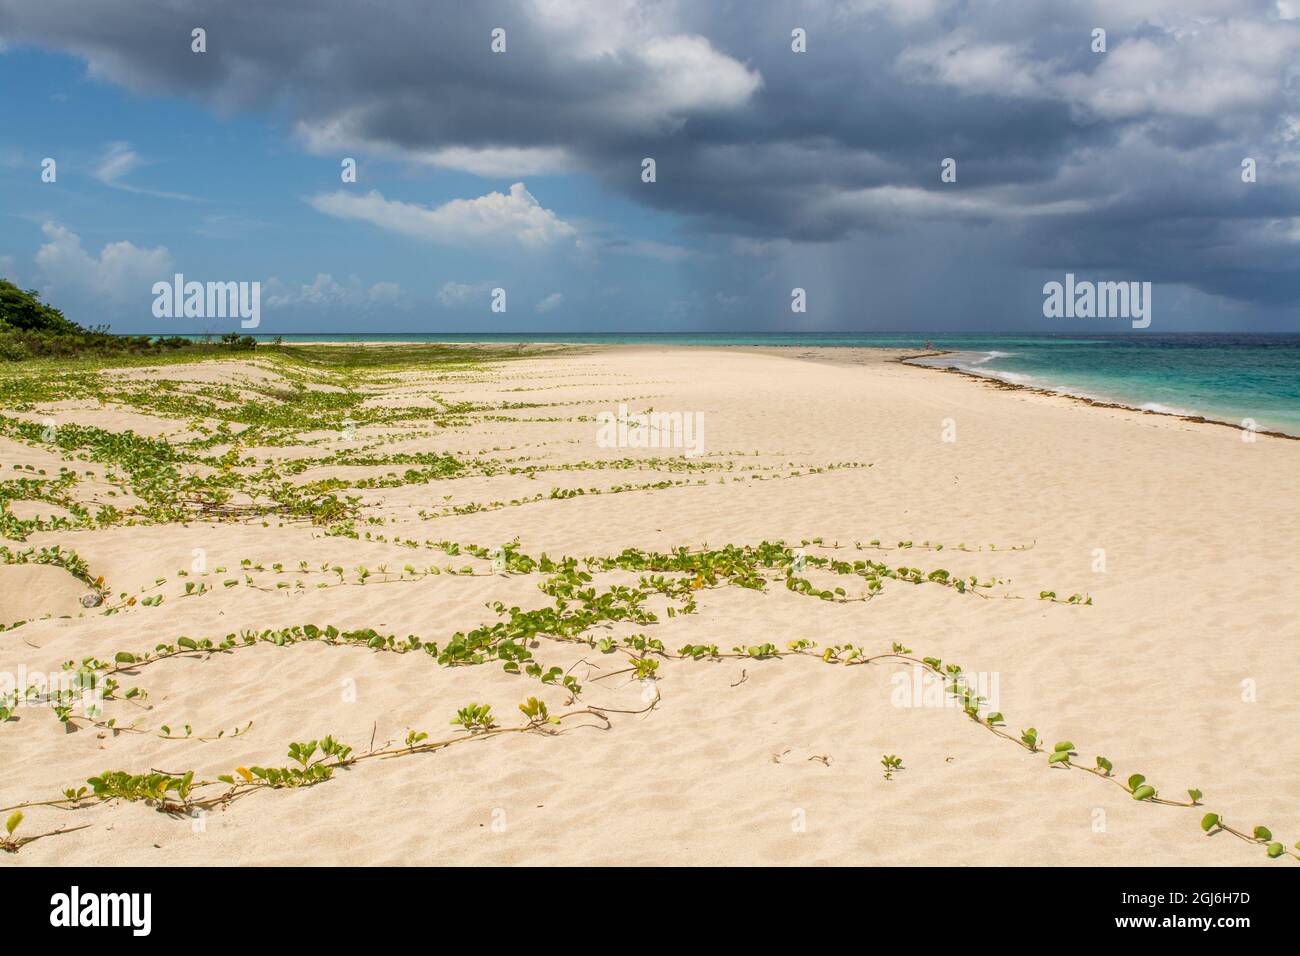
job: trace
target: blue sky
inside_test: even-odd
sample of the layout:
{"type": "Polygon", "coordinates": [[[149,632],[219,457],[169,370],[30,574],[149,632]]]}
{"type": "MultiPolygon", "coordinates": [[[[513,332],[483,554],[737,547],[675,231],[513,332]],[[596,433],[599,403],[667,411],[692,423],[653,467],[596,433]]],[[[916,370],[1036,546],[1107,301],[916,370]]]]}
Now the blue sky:
{"type": "MultiPolygon", "coordinates": [[[[43,291],[82,325],[110,322],[117,332],[192,331],[186,323],[152,317],[149,284],[97,302],[94,290],[39,268],[35,254],[50,243],[49,223],[71,231],[88,257],[100,258],[108,244],[127,242],[142,250],[167,249],[168,259],[187,279],[262,281],[265,304],[277,292],[290,301],[278,307],[264,304],[262,332],[347,331],[602,330],[616,312],[622,327],[694,328],[674,311],[674,295],[689,295],[673,237],[674,217],[614,196],[584,175],[528,176],[527,189],[566,222],[582,222],[585,233],[615,241],[659,243],[658,254],[608,255],[594,265],[573,245],[523,254],[511,246],[432,244],[319,213],[309,198],[342,190],[341,161],[306,153],[292,138],[284,116],[268,112],[212,113],[184,100],[135,94],[88,77],[84,62],[66,55],[20,47],[0,57],[0,87],[36,94],[9,98],[7,132],[0,153],[0,183],[6,227],[0,240],[0,274],[43,291]],[[507,289],[506,314],[490,312],[490,289],[507,289]],[[56,160],[57,182],[41,182],[41,161],[48,156],[56,160]],[[112,160],[133,153],[114,179],[112,160]]],[[[377,189],[388,199],[431,206],[508,190],[516,179],[412,168],[408,163],[358,155],[358,195],[377,189]]]]}
{"type": "Polygon", "coordinates": [[[1042,284],[1064,276],[1154,283],[1153,331],[1300,331],[1299,20],[1289,2],[1083,2],[1045,20],[1039,5],[1012,1],[986,8],[949,0],[683,4],[664,0],[488,0],[476,5],[393,2],[366,14],[335,0],[300,0],[212,13],[190,0],[0,0],[0,79],[6,119],[0,142],[0,274],[43,293],[75,321],[125,332],[222,332],[231,322],[153,318],[151,284],[181,271],[189,280],[262,282],[262,331],[942,331],[1075,333],[1128,331],[1126,321],[1044,319],[1042,284]],[[1108,25],[1108,51],[1088,49],[1094,24],[1108,25]],[[1258,182],[1240,182],[1241,156],[1259,163],[1258,182]],[[791,51],[791,25],[807,29],[807,53],[791,51]],[[940,182],[940,160],[957,157],[957,182],[940,182]],[[489,32],[503,23],[508,51],[491,53],[489,32]],[[341,158],[358,160],[358,182],[340,181],[341,158]],[[194,24],[208,30],[206,53],[189,49],[194,24]],[[642,157],[656,157],[657,182],[640,181],[642,157]],[[507,312],[490,312],[491,288],[507,290],[507,312]],[[790,311],[792,288],[806,289],[808,312],[790,311]],[[57,160],[57,182],[40,181],[43,158],[57,160]]]}

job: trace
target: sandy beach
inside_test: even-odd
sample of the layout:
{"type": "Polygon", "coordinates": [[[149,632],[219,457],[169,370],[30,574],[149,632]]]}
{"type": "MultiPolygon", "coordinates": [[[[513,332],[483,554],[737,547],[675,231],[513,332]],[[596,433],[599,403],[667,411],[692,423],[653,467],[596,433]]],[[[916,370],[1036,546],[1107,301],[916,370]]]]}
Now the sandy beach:
{"type": "Polygon", "coordinates": [[[626,347],[555,349],[457,365],[309,366],[262,347],[248,358],[97,370],[63,395],[55,384],[5,402],[0,458],[6,485],[10,559],[1,574],[0,631],[0,672],[56,675],[66,661],[100,660],[117,686],[98,714],[18,702],[1,728],[0,807],[25,807],[19,836],[52,833],[0,858],[0,865],[397,864],[1298,865],[1224,831],[1202,832],[1207,811],[1246,833],[1264,825],[1289,847],[1300,839],[1299,559],[1300,443],[1166,416],[1095,406],[900,364],[889,349],[626,347]],[[214,803],[168,814],[143,799],[58,798],[107,771],[185,777],[214,803]],[[168,499],[166,516],[147,471],[103,434],[130,432],[176,449],[175,475],[229,489],[223,500],[168,499]],[[620,406],[700,422],[699,448],[638,446],[634,424],[609,448],[597,429],[620,406]],[[254,768],[298,767],[286,748],[331,736],[352,755],[313,785],[267,787],[254,768]],[[923,659],[958,666],[979,696],[972,720],[923,659]],[[515,621],[522,657],[511,662],[481,629],[515,621]],[[475,732],[454,721],[469,704],[492,707],[475,732]],[[213,651],[177,643],[230,636],[234,646],[213,651]],[[36,563],[54,545],[85,563],[36,563]],[[1134,799],[1136,773],[1165,801],[1134,799]],[[536,697],[559,724],[520,713],[536,697]],[[309,489],[297,511],[281,482],[309,489]],[[80,603],[101,577],[102,605],[80,603]],[[1059,742],[1072,756],[1048,763],[1059,742]]]}

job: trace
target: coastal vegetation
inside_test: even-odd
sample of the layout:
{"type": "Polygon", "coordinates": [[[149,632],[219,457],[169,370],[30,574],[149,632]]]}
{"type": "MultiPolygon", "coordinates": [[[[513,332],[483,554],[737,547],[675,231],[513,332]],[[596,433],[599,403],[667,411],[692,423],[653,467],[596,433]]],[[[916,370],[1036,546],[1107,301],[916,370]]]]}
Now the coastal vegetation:
{"type": "MultiPolygon", "coordinates": [[[[378,348],[322,345],[260,349],[246,356],[241,375],[216,379],[186,371],[130,375],[141,363],[72,359],[18,364],[0,373],[0,437],[44,464],[17,463],[0,480],[0,564],[59,568],[87,590],[82,616],[119,617],[123,633],[159,635],[63,662],[63,680],[25,683],[0,693],[0,737],[34,733],[39,721],[17,718],[28,708],[45,709],[68,730],[86,729],[110,741],[129,735],[214,747],[255,733],[251,715],[233,713],[216,728],[152,719],[149,676],[183,661],[244,659],[258,653],[293,655],[309,645],[424,669],[498,668],[519,686],[509,717],[479,696],[393,739],[349,742],[313,726],[253,764],[243,762],[206,775],[195,765],[109,766],[52,794],[34,794],[5,808],[0,850],[16,853],[35,839],[74,833],[75,827],[48,827],[53,816],[122,801],[186,818],[274,791],[348,785],[339,773],[381,759],[411,758],[513,735],[547,740],[579,726],[614,732],[620,722],[670,705],[674,669],[741,662],[750,667],[835,667],[848,679],[872,680],[881,664],[917,668],[940,683],[956,714],[1052,773],[1082,773],[1144,805],[1196,812],[1189,824],[1260,847],[1268,858],[1300,858],[1266,826],[1237,827],[1223,811],[1208,812],[1200,788],[1174,796],[1138,771],[1120,775],[1109,758],[1083,749],[1062,732],[1053,744],[1033,726],[1017,731],[977,690],[962,664],[913,652],[903,634],[876,646],[845,634],[807,633],[781,641],[670,640],[670,621],[708,615],[712,591],[751,601],[774,590],[848,612],[908,588],[946,602],[1042,601],[1047,615],[1093,614],[1090,594],[1036,587],[1022,594],[1002,575],[962,569],[971,554],[1011,563],[1036,542],[974,543],[876,537],[843,542],[819,537],[623,548],[613,553],[529,553],[515,536],[490,546],[431,534],[426,529],[445,518],[538,505],[562,510],[589,496],[679,494],[716,484],[820,480],[873,467],[871,462],[775,460],[744,452],[683,457],[544,460],[525,438],[468,452],[447,450],[446,435],[485,435],[484,423],[562,421],[588,426],[592,420],[574,400],[493,401],[450,394],[441,385],[485,381],[523,350],[472,346],[378,348]],[[463,577],[531,583],[536,602],[494,600],[446,633],[414,634],[320,618],[286,626],[223,628],[216,633],[165,633],[167,607],[215,608],[225,594],[308,598],[340,588],[395,589],[449,584],[463,577]],[[33,534],[234,525],[301,528],[318,539],[381,545],[392,559],[354,564],[289,550],[189,568],[157,567],[150,582],[123,587],[78,553],[73,534],[56,544],[27,542],[33,534]],[[66,419],[46,410],[54,402],[73,402],[160,422],[160,434],[66,419]],[[456,491],[471,477],[543,483],[537,493],[479,500],[456,491]],[[643,690],[640,707],[613,706],[597,682],[620,675],[643,690]],[[573,651],[614,664],[593,680],[576,671],[573,651]],[[380,491],[413,495],[403,514],[374,505],[380,491]]],[[[884,778],[901,787],[914,773],[897,753],[880,757],[884,778]]],[[[31,622],[2,621],[6,633],[31,622]]]]}
{"type": "Polygon", "coordinates": [[[36,291],[22,289],[0,277],[0,360],[14,362],[50,357],[143,355],[153,356],[169,353],[183,353],[188,359],[198,355],[234,351],[251,351],[258,345],[253,337],[232,332],[224,334],[214,341],[202,341],[179,336],[113,335],[106,326],[84,327],[66,318],[61,311],[41,301],[36,291]]]}

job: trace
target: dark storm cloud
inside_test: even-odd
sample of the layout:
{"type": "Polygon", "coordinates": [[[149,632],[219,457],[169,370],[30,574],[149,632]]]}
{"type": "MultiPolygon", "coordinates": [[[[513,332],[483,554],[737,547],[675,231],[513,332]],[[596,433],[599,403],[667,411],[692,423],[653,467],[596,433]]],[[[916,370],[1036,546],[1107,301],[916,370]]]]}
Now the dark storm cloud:
{"type": "Polygon", "coordinates": [[[991,4],[946,0],[669,3],[630,0],[356,4],[333,0],[285,0],[263,4],[64,0],[0,0],[0,35],[79,54],[95,74],[140,91],[189,95],[219,110],[275,109],[287,115],[308,148],[333,155],[354,148],[505,178],[581,169],[636,201],[685,216],[701,239],[854,243],[889,233],[922,251],[938,229],[975,230],[982,248],[1010,267],[1121,270],[1150,281],[1184,283],[1210,293],[1272,305],[1300,300],[1296,255],[1300,248],[1299,3],[1256,0],[1096,0],[1067,6],[1022,0],[991,4]],[[208,30],[208,55],[189,53],[189,33],[197,25],[208,30]],[[642,156],[655,157],[659,180],[650,187],[639,180],[642,156]],[[508,53],[488,52],[493,27],[507,28],[508,53]],[[940,183],[940,160],[957,159],[958,182],[940,183]],[[1258,162],[1259,183],[1241,183],[1242,158],[1258,162]],[[807,29],[808,53],[790,51],[793,27],[807,29]],[[1096,27],[1107,29],[1107,53],[1089,49],[1096,27]]]}

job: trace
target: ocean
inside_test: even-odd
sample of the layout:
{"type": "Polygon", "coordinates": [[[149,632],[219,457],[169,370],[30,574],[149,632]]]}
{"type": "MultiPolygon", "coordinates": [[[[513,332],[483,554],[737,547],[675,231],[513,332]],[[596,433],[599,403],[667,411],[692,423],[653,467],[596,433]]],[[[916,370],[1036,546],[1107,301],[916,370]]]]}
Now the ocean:
{"type": "Polygon", "coordinates": [[[952,367],[1018,384],[1173,414],[1201,415],[1241,424],[1249,418],[1258,429],[1300,434],[1300,335],[1226,334],[1192,334],[1049,337],[842,333],[527,333],[469,333],[311,334],[282,336],[285,341],[422,341],[467,342],[475,341],[621,344],[736,345],[906,348],[921,351],[927,341],[951,354],[921,362],[952,367]]]}

